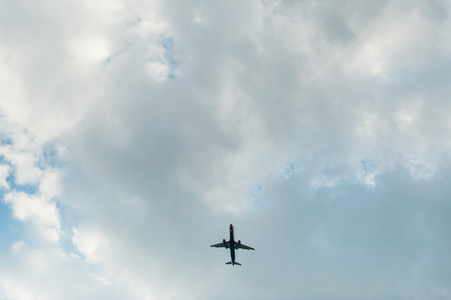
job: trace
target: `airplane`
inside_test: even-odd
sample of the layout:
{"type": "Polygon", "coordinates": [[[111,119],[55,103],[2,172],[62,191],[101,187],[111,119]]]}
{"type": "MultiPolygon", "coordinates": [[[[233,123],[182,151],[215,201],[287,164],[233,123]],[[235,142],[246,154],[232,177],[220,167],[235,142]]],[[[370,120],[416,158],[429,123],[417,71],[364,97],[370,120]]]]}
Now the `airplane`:
{"type": "Polygon", "coordinates": [[[227,248],[225,249],[230,248],[231,261],[225,263],[225,264],[240,265],[242,265],[241,264],[235,261],[235,249],[237,249],[256,250],[253,248],[242,244],[240,240],[239,239],[237,243],[234,239],[234,228],[232,224],[231,223],[229,228],[230,234],[230,240],[228,241],[227,242],[224,238],[222,243],[211,245],[211,247],[221,248],[222,247],[227,248]]]}

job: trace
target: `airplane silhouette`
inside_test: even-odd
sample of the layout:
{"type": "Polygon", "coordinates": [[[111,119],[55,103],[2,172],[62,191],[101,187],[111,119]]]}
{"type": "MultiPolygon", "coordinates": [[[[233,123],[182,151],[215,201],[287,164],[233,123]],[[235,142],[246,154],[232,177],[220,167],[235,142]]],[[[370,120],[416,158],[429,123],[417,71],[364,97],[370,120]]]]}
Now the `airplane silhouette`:
{"type": "Polygon", "coordinates": [[[240,240],[239,239],[237,243],[234,239],[234,228],[232,224],[231,223],[229,228],[230,234],[230,240],[228,241],[227,242],[224,238],[222,243],[211,245],[211,247],[221,248],[222,247],[227,248],[225,249],[230,248],[231,261],[225,263],[225,264],[240,265],[242,265],[241,264],[235,261],[235,249],[237,249],[256,250],[253,248],[242,244],[240,240]]]}

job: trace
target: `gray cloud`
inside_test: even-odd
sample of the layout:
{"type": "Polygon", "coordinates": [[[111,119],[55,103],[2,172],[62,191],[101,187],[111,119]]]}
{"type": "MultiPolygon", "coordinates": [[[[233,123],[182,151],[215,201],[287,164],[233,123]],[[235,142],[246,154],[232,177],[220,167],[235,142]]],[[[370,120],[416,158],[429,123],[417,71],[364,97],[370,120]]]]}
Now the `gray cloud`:
{"type": "Polygon", "coordinates": [[[451,291],[447,240],[450,207],[448,203],[449,147],[449,64],[448,9],[445,2],[372,1],[359,4],[349,1],[262,1],[236,2],[136,1],[126,4],[117,2],[60,4],[42,3],[33,8],[8,2],[0,5],[12,12],[4,21],[0,35],[1,82],[6,88],[0,102],[3,133],[11,138],[11,144],[0,149],[6,161],[17,174],[37,173],[32,183],[41,186],[46,174],[57,174],[54,185],[45,188],[60,220],[59,241],[51,243],[30,237],[40,224],[27,224],[25,237],[1,256],[0,295],[6,299],[26,299],[31,292],[43,299],[227,299],[232,285],[240,297],[251,299],[446,299],[451,291]],[[237,238],[256,248],[255,252],[238,252],[242,268],[226,268],[228,253],[208,246],[227,237],[227,225],[234,222],[237,238]],[[25,152],[30,155],[26,165],[13,155],[25,152]]]}

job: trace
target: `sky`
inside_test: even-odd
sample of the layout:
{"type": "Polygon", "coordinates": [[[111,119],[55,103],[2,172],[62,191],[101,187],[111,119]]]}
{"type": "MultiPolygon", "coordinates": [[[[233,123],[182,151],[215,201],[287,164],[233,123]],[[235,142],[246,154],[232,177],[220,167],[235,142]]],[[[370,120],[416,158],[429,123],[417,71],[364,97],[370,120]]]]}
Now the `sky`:
{"type": "Polygon", "coordinates": [[[370,299],[451,299],[451,90],[451,3],[444,0],[371,0],[365,1],[287,0],[233,1],[85,0],[0,0],[0,300],[121,299],[141,300],[164,299],[303,299],[307,300],[370,299]],[[229,251],[209,247],[228,238],[228,225],[234,223],[235,237],[256,251],[238,250],[236,259],[242,266],[224,265],[230,258],[229,251]]]}

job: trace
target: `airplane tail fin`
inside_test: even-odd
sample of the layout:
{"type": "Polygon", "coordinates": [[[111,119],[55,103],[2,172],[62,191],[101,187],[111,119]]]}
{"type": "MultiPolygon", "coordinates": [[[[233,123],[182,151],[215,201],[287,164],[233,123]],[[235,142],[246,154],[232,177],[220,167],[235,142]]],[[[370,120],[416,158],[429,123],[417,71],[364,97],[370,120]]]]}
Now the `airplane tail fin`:
{"type": "MultiPolygon", "coordinates": [[[[235,264],[236,265],[240,265],[241,267],[241,264],[235,261],[234,265],[235,264]]],[[[225,264],[232,264],[232,261],[228,261],[230,262],[226,262],[225,264]]]]}

